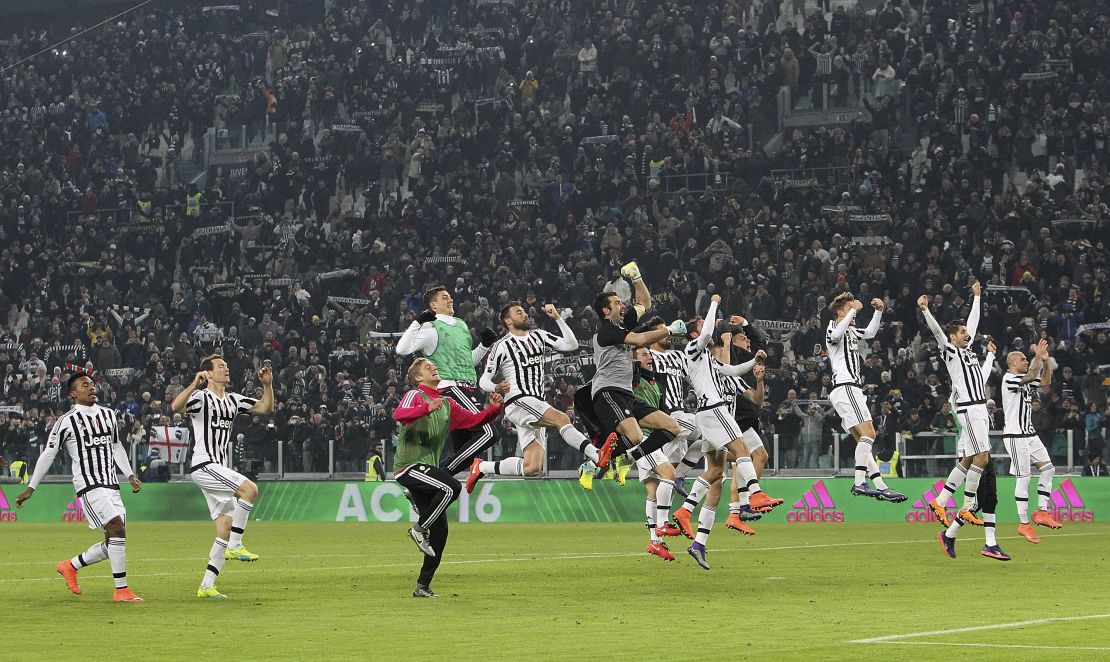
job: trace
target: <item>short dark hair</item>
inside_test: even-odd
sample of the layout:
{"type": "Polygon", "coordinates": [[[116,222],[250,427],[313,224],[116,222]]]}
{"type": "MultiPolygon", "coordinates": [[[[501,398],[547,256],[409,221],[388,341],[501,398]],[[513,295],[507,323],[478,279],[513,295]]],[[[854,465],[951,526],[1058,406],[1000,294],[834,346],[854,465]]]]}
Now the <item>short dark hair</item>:
{"type": "Polygon", "coordinates": [[[964,322],[954,320],[954,321],[949,322],[946,328],[946,333],[949,338],[954,334],[961,328],[967,326],[964,322]]]}
{"type": "Polygon", "coordinates": [[[425,308],[430,308],[430,304],[433,298],[440,292],[445,292],[448,290],[443,286],[435,286],[424,292],[423,299],[425,308]]]}
{"type": "Polygon", "coordinates": [[[508,302],[500,311],[499,318],[501,324],[507,328],[505,321],[508,317],[511,309],[517,306],[522,306],[522,304],[518,301],[513,300],[508,302]]]}
{"type": "Polygon", "coordinates": [[[211,354],[201,359],[199,366],[199,371],[208,371],[214,369],[214,361],[218,359],[224,361],[224,357],[220,354],[211,354]]]}
{"type": "Polygon", "coordinates": [[[84,372],[76,372],[71,375],[67,381],[67,393],[72,392],[74,389],[77,381],[82,378],[89,378],[91,381],[91,376],[84,372]]]}
{"type": "Polygon", "coordinates": [[[593,308],[600,319],[605,317],[603,310],[611,307],[610,298],[618,295],[612,291],[604,291],[597,295],[593,303],[593,308]]]}

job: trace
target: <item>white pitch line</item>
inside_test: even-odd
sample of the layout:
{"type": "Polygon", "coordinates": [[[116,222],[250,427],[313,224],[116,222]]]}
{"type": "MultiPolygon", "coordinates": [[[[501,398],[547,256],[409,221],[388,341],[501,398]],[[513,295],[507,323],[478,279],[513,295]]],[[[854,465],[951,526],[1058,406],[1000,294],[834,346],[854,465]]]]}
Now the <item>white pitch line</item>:
{"type": "Polygon", "coordinates": [[[891,635],[873,638],[853,640],[846,643],[864,644],[894,642],[903,639],[932,636],[956,634],[1014,628],[1060,622],[1103,619],[1110,618],[1110,614],[1098,614],[1078,616],[1049,618],[961,628],[929,631],[891,635]]]}
{"type": "Polygon", "coordinates": [[[898,641],[877,642],[884,645],[907,646],[911,645],[926,646],[945,646],[991,648],[1016,649],[1030,649],[1060,651],[1110,651],[1110,647],[1059,646],[1043,645],[992,644],[982,643],[938,642],[898,641]]]}

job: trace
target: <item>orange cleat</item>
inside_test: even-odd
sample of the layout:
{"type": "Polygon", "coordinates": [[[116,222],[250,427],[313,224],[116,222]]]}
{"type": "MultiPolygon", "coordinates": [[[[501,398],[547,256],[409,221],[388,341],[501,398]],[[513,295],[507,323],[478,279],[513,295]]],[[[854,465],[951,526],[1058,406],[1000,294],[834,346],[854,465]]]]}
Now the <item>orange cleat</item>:
{"type": "Polygon", "coordinates": [[[465,485],[465,489],[468,494],[472,492],[476,483],[482,476],[482,474],[479,469],[481,462],[480,458],[474,458],[470,467],[468,476],[465,485]]]}
{"type": "Polygon", "coordinates": [[[948,516],[946,509],[942,506],[934,499],[934,500],[929,501],[927,505],[934,515],[939,523],[945,528],[947,528],[951,525],[951,521],[948,516]]]}
{"type": "Polygon", "coordinates": [[[67,559],[61,562],[56,565],[56,571],[62,576],[66,583],[67,588],[74,594],[79,595],[83,592],[77,580],[78,570],[73,566],[71,561],[67,559]]]}
{"type": "Polygon", "coordinates": [[[756,511],[765,513],[783,503],[782,499],[772,497],[761,491],[750,494],[749,504],[752,509],[756,511]]]}
{"type": "Polygon", "coordinates": [[[1052,529],[1061,529],[1062,525],[1049,514],[1047,510],[1037,510],[1032,517],[1032,523],[1052,529]]]}
{"type": "Polygon", "coordinates": [[[983,520],[978,517],[972,512],[962,508],[957,514],[958,519],[965,524],[968,524],[976,526],[983,526],[984,524],[983,520]]]}
{"type": "Polygon", "coordinates": [[[614,432],[609,434],[599,451],[599,459],[597,463],[597,471],[603,471],[607,469],[617,444],[618,435],[614,432]]]}
{"type": "Polygon", "coordinates": [[[752,536],[756,535],[756,532],[740,519],[739,515],[733,512],[727,519],[725,524],[727,528],[735,530],[743,534],[752,536]]]}
{"type": "Polygon", "coordinates": [[[694,540],[695,534],[691,524],[691,512],[684,508],[680,507],[673,513],[673,517],[683,535],[689,539],[694,540]]]}
{"type": "Polygon", "coordinates": [[[655,555],[667,561],[674,561],[675,558],[664,542],[651,542],[647,547],[647,552],[650,554],[655,555]]]}
{"type": "Polygon", "coordinates": [[[132,592],[130,588],[124,587],[124,588],[116,588],[112,599],[116,602],[143,602],[143,599],[132,592]]]}
{"type": "Polygon", "coordinates": [[[661,526],[656,528],[655,531],[656,535],[663,537],[671,537],[680,535],[682,532],[668,521],[661,526]]]}
{"type": "Polygon", "coordinates": [[[1040,538],[1036,534],[1031,524],[1027,523],[1019,524],[1017,531],[1019,535],[1031,543],[1038,544],[1042,542],[1040,538]]]}

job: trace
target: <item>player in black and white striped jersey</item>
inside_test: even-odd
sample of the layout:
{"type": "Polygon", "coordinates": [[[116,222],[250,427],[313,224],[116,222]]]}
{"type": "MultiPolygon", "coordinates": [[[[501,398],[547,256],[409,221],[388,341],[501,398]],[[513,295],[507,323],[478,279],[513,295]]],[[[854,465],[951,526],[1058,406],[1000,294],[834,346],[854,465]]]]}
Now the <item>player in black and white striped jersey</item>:
{"type": "Polygon", "coordinates": [[[1055,469],[1048,452],[1031,423],[1032,401],[1040,389],[1049,388],[1052,378],[1047,341],[1042,340],[1034,347],[1034,358],[1032,362],[1020,351],[1009,352],[1006,359],[1007,369],[1002,381],[1002,399],[1004,415],[1003,440],[1011,460],[1011,474],[1015,476],[1015,499],[1019,520],[1018,533],[1031,543],[1039,543],[1040,539],[1036,534],[1029,520],[1029,485],[1031,477],[1031,468],[1035,466],[1039,470],[1038,493],[1038,507],[1032,519],[1033,523],[1050,528],[1062,528],[1047,510],[1052,488],[1055,469]]]}
{"type": "MultiPolygon", "coordinates": [[[[697,428],[694,415],[685,411],[685,397],[687,392],[689,361],[681,350],[673,349],[670,334],[649,349],[655,373],[661,377],[659,408],[678,423],[680,432],[674,440],[665,445],[662,451],[675,466],[675,490],[685,498],[689,495],[685,488],[685,474],[697,467],[704,455],[701,442],[701,435],[697,428]]],[[[646,463],[639,467],[641,473],[650,470],[646,463]]],[[[685,323],[677,321],[674,325],[685,329],[685,323]]]]}
{"type": "Polygon", "coordinates": [[[484,371],[479,380],[479,387],[488,392],[494,392],[499,387],[494,378],[500,374],[508,385],[505,401],[505,416],[515,427],[523,457],[511,457],[496,461],[473,459],[465,488],[470,493],[479,477],[490,474],[522,476],[536,476],[541,472],[546,445],[546,429],[555,429],[567,444],[583,453],[591,462],[598,463],[598,450],[583,433],[574,427],[566,414],[543,401],[548,356],[552,351],[569,352],[578,349],[579,341],[552,303],[545,304],[543,310],[559,327],[561,335],[557,336],[543,329],[534,329],[529,315],[519,302],[510,302],[500,311],[500,321],[508,333],[494,343],[487,357],[484,371]]]}
{"type": "Polygon", "coordinates": [[[232,424],[240,413],[271,414],[274,406],[271,368],[265,365],[257,374],[263,386],[263,398],[256,399],[226,390],[230,380],[230,371],[226,362],[218,354],[203,358],[193,382],[173,400],[172,408],[175,413],[187,413],[191,421],[193,436],[191,476],[203,493],[216,528],[216,538],[210,550],[209,560],[197,596],[203,598],[226,598],[214,586],[225,560],[255,561],[259,558],[243,546],[242,537],[258,493],[256,484],[231,467],[232,424]],[[207,388],[200,388],[206,382],[207,388]]]}
{"type": "Polygon", "coordinates": [[[127,475],[133,492],[140,492],[141,483],[134,473],[121,442],[122,434],[116,412],[97,403],[98,397],[95,383],[87,374],[77,373],[68,379],[67,390],[75,405],[55,421],[26,489],[16,497],[16,506],[21,507],[33,494],[62,447],[70,457],[74,488],[90,528],[105,530],[105,542],[96,544],[72,559],[58,563],[56,569],[74,594],[82,593],[77,578],[78,571],[84,567],[109,559],[115,585],[114,600],[122,602],[142,602],[128,587],[126,575],[125,530],[126,512],[120,496],[116,468],[127,475]]]}

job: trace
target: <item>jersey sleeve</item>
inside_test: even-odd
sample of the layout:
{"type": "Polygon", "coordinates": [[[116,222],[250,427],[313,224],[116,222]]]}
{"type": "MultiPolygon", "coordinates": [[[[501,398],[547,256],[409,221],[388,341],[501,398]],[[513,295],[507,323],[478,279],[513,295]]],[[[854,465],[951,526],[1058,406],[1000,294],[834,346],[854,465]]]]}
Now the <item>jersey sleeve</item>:
{"type": "Polygon", "coordinates": [[[243,394],[233,393],[232,398],[236,404],[236,408],[238,412],[245,412],[251,409],[258,401],[257,399],[242,395],[243,394]]]}
{"type": "Polygon", "coordinates": [[[1006,376],[1003,380],[1003,385],[1008,391],[1016,393],[1022,391],[1022,380],[1020,376],[1011,374],[1006,376]]]}
{"type": "Polygon", "coordinates": [[[201,391],[197,390],[190,396],[186,404],[185,412],[188,414],[195,414],[200,412],[204,406],[204,399],[201,391]]]}
{"type": "Polygon", "coordinates": [[[633,329],[639,322],[641,311],[639,307],[635,306],[628,306],[625,311],[623,321],[624,328],[633,329]]]}
{"type": "Polygon", "coordinates": [[[597,333],[598,344],[604,347],[613,346],[624,343],[629,332],[624,328],[618,326],[609,321],[605,321],[599,327],[597,333]]]}

